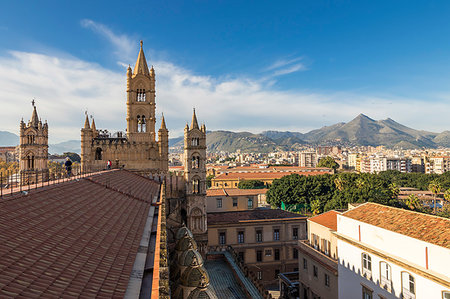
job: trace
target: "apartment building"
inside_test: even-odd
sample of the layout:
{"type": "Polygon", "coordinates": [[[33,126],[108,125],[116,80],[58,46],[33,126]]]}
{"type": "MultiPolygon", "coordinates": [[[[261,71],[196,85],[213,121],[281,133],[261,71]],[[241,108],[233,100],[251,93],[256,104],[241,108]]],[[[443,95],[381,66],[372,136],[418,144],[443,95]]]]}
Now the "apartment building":
{"type": "Polygon", "coordinates": [[[298,214],[276,209],[254,209],[254,210],[230,212],[218,212],[208,213],[208,243],[209,251],[218,251],[230,245],[237,252],[240,258],[247,266],[265,286],[276,286],[278,283],[278,274],[282,272],[287,272],[298,271],[298,250],[296,247],[298,240],[306,239],[306,217],[298,214]]]}
{"type": "Polygon", "coordinates": [[[450,157],[448,156],[440,156],[436,157],[429,157],[429,162],[426,173],[430,173],[441,174],[446,172],[450,170],[450,157]]]}
{"type": "Polygon", "coordinates": [[[308,240],[299,241],[298,245],[299,255],[299,292],[300,298],[316,299],[321,298],[333,299],[338,298],[338,264],[337,237],[333,234],[337,229],[337,216],[341,213],[337,211],[328,211],[328,212],[312,217],[307,220],[308,236],[308,240]]]}
{"type": "Polygon", "coordinates": [[[299,159],[298,157],[300,167],[316,167],[318,160],[316,152],[312,151],[302,151],[304,152],[299,152],[299,159]]]}
{"type": "Polygon", "coordinates": [[[443,218],[373,203],[365,203],[337,216],[337,250],[339,254],[338,273],[338,290],[339,298],[351,299],[355,298],[372,299],[404,298],[413,299],[429,298],[444,299],[450,298],[450,236],[450,219],[443,218]]]}
{"type": "Polygon", "coordinates": [[[394,158],[391,157],[386,159],[386,169],[389,170],[395,170],[403,173],[407,173],[412,172],[412,163],[411,159],[407,158],[394,158]]]}
{"type": "Polygon", "coordinates": [[[221,189],[207,189],[207,213],[212,212],[220,212],[237,211],[253,209],[261,207],[269,207],[266,201],[266,193],[268,189],[250,189],[225,188],[221,189]]]}

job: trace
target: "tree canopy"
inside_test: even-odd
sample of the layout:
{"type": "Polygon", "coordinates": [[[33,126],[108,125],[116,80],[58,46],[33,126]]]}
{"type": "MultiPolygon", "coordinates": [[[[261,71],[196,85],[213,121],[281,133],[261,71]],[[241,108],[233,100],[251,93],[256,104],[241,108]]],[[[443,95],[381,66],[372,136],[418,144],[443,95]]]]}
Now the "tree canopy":
{"type": "Polygon", "coordinates": [[[318,167],[323,167],[332,168],[332,169],[336,170],[339,168],[339,164],[336,162],[335,161],[332,157],[328,156],[327,157],[321,158],[318,163],[317,166],[318,167]]]}
{"type": "Polygon", "coordinates": [[[263,181],[257,180],[245,180],[239,182],[238,187],[240,189],[262,189],[266,188],[266,186],[263,181]]]}
{"type": "MultiPolygon", "coordinates": [[[[423,212],[432,212],[427,208],[418,206],[414,198],[410,198],[405,201],[398,200],[399,187],[413,187],[422,190],[427,190],[430,183],[435,182],[439,183],[444,189],[450,189],[450,173],[445,173],[441,175],[433,175],[413,173],[401,173],[397,171],[387,171],[376,174],[363,173],[361,174],[353,173],[328,174],[313,176],[303,176],[294,174],[274,180],[266,194],[268,203],[275,207],[280,207],[283,201],[286,206],[300,204],[303,206],[310,207],[310,212],[318,213],[334,209],[346,209],[349,203],[353,203],[374,202],[387,205],[412,209],[423,212]]],[[[448,217],[448,213],[443,210],[437,214],[443,216],[448,217]]]]}

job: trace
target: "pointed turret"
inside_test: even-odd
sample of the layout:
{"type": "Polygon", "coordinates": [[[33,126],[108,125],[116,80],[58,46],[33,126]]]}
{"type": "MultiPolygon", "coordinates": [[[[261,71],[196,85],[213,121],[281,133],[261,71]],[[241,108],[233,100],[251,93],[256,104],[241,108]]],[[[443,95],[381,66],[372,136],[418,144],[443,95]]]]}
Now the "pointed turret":
{"type": "Polygon", "coordinates": [[[191,130],[194,129],[199,129],[198,123],[195,111],[195,107],[193,110],[193,113],[191,125],[191,130]]]}
{"type": "Polygon", "coordinates": [[[164,115],[162,114],[161,128],[159,129],[167,130],[166,124],[165,121],[164,115]]]}
{"type": "Polygon", "coordinates": [[[144,42],[140,41],[140,49],[136,63],[134,70],[133,75],[141,74],[149,76],[149,71],[148,67],[144,53],[143,48],[143,43],[144,42]]]}
{"type": "Polygon", "coordinates": [[[86,115],[84,127],[84,129],[90,129],[89,121],[88,116],[87,112],[86,114],[85,112],[86,115]]]}
{"type": "Polygon", "coordinates": [[[33,99],[32,103],[34,110],[33,108],[32,116],[30,122],[30,123],[32,126],[37,128],[39,123],[39,120],[36,107],[34,104],[34,100],[33,99]]]}
{"type": "Polygon", "coordinates": [[[96,131],[96,127],[94,118],[92,118],[92,123],[91,127],[93,132],[95,132],[96,131]]]}
{"type": "Polygon", "coordinates": [[[152,66],[150,72],[151,77],[155,77],[155,71],[153,65],[152,66]]]}

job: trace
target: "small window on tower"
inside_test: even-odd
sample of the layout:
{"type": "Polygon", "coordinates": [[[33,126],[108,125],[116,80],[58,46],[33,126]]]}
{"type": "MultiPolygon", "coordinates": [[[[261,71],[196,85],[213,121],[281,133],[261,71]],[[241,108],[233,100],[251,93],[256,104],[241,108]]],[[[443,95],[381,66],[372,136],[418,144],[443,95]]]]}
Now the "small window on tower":
{"type": "Polygon", "coordinates": [[[146,101],[146,96],[145,89],[138,89],[137,92],[137,100],[138,102],[142,102],[146,101]]]}
{"type": "Polygon", "coordinates": [[[198,146],[199,144],[199,138],[192,138],[192,140],[191,145],[194,146],[198,146]]]}

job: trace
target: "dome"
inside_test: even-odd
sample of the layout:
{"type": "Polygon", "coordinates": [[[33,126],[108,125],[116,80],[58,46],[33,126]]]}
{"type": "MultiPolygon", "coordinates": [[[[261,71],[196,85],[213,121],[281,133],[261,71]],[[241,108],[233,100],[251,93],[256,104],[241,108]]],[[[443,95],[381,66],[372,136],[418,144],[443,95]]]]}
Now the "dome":
{"type": "Polygon", "coordinates": [[[197,288],[193,290],[192,290],[188,297],[188,299],[218,299],[218,298],[214,291],[213,291],[209,288],[197,288]]]}
{"type": "Polygon", "coordinates": [[[203,260],[200,254],[197,250],[191,249],[188,250],[181,253],[179,258],[178,261],[179,266],[189,267],[202,266],[203,264],[203,260]]]}
{"type": "Polygon", "coordinates": [[[178,286],[175,290],[176,291],[172,293],[171,298],[174,299],[183,299],[183,288],[182,286],[178,286]]]}
{"type": "Polygon", "coordinates": [[[177,232],[175,237],[177,241],[178,240],[179,240],[183,238],[183,237],[190,236],[192,239],[193,237],[193,235],[191,231],[185,226],[182,226],[177,232]]]}
{"type": "Polygon", "coordinates": [[[195,287],[206,288],[209,284],[209,276],[207,272],[204,267],[196,267],[194,268],[187,268],[183,273],[181,277],[181,283],[183,286],[190,287],[195,287]]]}
{"type": "Polygon", "coordinates": [[[177,242],[176,246],[176,250],[179,251],[186,251],[190,249],[194,249],[195,250],[197,249],[197,245],[195,241],[192,237],[186,236],[188,237],[184,237],[177,242]]]}

